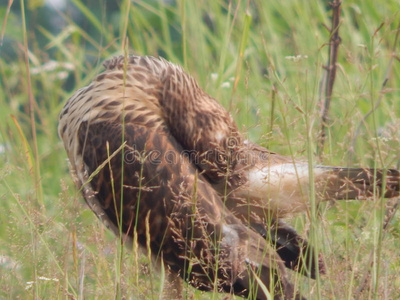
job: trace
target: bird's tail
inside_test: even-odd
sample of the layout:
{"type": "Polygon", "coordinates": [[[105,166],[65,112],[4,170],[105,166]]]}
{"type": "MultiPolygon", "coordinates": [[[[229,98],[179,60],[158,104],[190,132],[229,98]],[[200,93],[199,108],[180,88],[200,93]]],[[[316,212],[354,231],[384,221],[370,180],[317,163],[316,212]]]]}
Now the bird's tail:
{"type": "Polygon", "coordinates": [[[364,199],[372,197],[375,195],[387,198],[398,196],[400,188],[400,173],[398,170],[390,169],[386,170],[382,169],[346,168],[321,166],[317,166],[315,170],[318,175],[316,177],[316,192],[321,199],[328,200],[364,199]]]}
{"type": "Polygon", "coordinates": [[[235,196],[247,199],[251,199],[250,204],[254,206],[256,211],[258,205],[266,211],[271,211],[276,215],[282,217],[289,214],[305,211],[310,204],[310,192],[315,190],[315,197],[317,202],[327,200],[365,199],[375,196],[394,197],[399,195],[400,183],[400,171],[392,169],[385,170],[381,169],[347,168],[324,166],[315,166],[313,169],[313,174],[310,174],[310,165],[306,162],[291,162],[272,164],[268,161],[258,164],[247,172],[248,182],[242,187],[235,192],[235,196]],[[314,183],[315,189],[311,189],[310,184],[311,179],[314,183]]]}

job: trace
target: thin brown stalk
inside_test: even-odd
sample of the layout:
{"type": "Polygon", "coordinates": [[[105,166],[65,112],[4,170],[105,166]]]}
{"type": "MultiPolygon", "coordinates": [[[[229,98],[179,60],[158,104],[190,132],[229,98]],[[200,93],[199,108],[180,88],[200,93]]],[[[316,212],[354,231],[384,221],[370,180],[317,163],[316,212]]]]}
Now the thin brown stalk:
{"type": "Polygon", "coordinates": [[[340,16],[340,12],[341,0],[334,0],[330,4],[332,8],[332,24],[330,29],[329,52],[328,63],[325,67],[327,73],[325,77],[325,81],[322,86],[325,90],[324,92],[324,96],[321,100],[322,105],[321,116],[321,129],[318,142],[318,146],[317,151],[321,159],[322,155],[326,138],[326,131],[328,124],[328,119],[330,104],[336,75],[337,65],[338,51],[341,40],[339,34],[340,16]]]}

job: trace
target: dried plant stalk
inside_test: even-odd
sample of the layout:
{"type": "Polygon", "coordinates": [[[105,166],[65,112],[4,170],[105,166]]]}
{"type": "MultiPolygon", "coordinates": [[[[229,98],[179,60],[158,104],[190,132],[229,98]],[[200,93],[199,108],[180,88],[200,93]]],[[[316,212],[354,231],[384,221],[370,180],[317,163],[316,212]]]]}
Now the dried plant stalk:
{"type": "Polygon", "coordinates": [[[318,142],[318,147],[317,151],[321,159],[322,155],[326,138],[326,131],[328,119],[329,110],[332,94],[334,84],[336,75],[338,51],[341,40],[339,35],[340,15],[340,11],[341,1],[335,0],[329,4],[332,6],[332,24],[330,29],[329,52],[328,65],[327,63],[326,69],[327,73],[325,77],[325,81],[322,85],[325,89],[323,94],[324,96],[321,100],[322,107],[321,112],[321,129],[318,142]]]}

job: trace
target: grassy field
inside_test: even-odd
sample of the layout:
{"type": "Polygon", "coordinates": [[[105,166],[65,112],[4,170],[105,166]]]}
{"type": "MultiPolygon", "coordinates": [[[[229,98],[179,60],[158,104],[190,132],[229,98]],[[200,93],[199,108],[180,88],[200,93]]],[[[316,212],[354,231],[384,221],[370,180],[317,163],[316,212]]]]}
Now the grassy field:
{"type": "MultiPolygon", "coordinates": [[[[0,5],[1,34],[0,59],[0,299],[111,299],[116,297],[116,286],[120,283],[126,299],[158,299],[161,287],[158,272],[153,272],[147,259],[124,251],[119,265],[118,240],[101,225],[77,192],[68,173],[66,155],[57,134],[57,117],[66,100],[77,89],[87,84],[101,68],[102,61],[113,55],[127,53],[160,56],[181,65],[198,80],[202,87],[230,110],[242,131],[252,140],[276,152],[329,165],[398,168],[400,163],[400,67],[399,63],[400,39],[396,39],[400,21],[400,8],[397,0],[376,1],[343,0],[340,27],[341,44],[339,50],[337,75],[332,98],[327,139],[322,157],[316,156],[316,145],[320,124],[320,86],[325,74],[324,66],[328,60],[328,46],[331,11],[327,1],[258,0],[246,1],[135,0],[131,1],[21,1],[13,3],[9,14],[5,0],[0,5]]],[[[400,299],[400,224],[398,213],[388,221],[397,202],[378,198],[372,200],[322,204],[314,217],[299,216],[289,221],[318,246],[326,261],[328,273],[314,281],[291,272],[292,279],[310,299],[400,299]]],[[[190,299],[223,299],[225,295],[199,292],[185,285],[185,298],[190,299]]]]}

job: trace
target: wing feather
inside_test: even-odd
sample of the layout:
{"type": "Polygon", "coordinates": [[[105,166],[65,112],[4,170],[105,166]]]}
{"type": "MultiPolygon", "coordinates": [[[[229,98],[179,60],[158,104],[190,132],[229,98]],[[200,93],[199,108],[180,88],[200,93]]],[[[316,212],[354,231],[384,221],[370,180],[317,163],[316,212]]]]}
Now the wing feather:
{"type": "MultiPolygon", "coordinates": [[[[125,60],[120,57],[106,64],[106,71],[98,76],[89,86],[78,91],[68,102],[61,114],[59,130],[70,160],[72,173],[90,208],[118,235],[121,230],[126,238],[132,237],[133,231],[137,231],[139,243],[144,247],[148,242],[153,253],[166,262],[172,270],[198,288],[212,291],[216,282],[218,290],[244,295],[250,294],[255,272],[262,272],[262,280],[267,287],[276,286],[276,293],[291,299],[294,294],[293,287],[289,282],[281,259],[262,237],[248,228],[225,208],[220,197],[204,176],[198,173],[196,166],[182,153],[184,149],[178,139],[171,132],[165,122],[165,117],[157,100],[163,87],[159,78],[152,73],[163,73],[164,67],[170,67],[167,63],[148,58],[133,58],[125,75],[124,66],[125,60]],[[150,241],[146,240],[146,218],[150,224],[150,241]],[[137,87],[139,79],[148,85],[137,87]],[[281,284],[273,285],[271,279],[281,284]]],[[[255,290],[258,299],[266,298],[261,289],[255,290]]]]}

